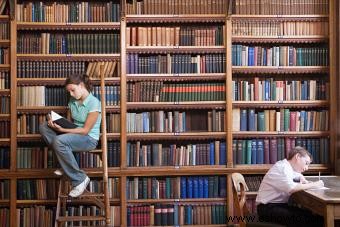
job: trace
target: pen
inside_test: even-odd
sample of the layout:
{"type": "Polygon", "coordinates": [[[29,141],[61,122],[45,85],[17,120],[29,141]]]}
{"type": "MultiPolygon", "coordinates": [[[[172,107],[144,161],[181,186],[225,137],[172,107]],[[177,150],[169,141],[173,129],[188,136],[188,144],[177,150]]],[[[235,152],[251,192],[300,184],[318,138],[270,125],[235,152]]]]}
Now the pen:
{"type": "Polygon", "coordinates": [[[320,174],[320,170],[319,173],[319,182],[320,180],[320,176],[321,178],[320,174]]]}

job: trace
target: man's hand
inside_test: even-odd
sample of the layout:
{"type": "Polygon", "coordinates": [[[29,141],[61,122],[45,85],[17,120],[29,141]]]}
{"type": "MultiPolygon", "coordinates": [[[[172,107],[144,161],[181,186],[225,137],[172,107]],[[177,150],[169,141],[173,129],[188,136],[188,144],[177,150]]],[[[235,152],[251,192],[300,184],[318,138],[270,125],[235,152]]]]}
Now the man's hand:
{"type": "Polygon", "coordinates": [[[320,179],[319,181],[308,183],[312,186],[309,188],[316,189],[324,187],[324,182],[321,180],[320,179]]]}

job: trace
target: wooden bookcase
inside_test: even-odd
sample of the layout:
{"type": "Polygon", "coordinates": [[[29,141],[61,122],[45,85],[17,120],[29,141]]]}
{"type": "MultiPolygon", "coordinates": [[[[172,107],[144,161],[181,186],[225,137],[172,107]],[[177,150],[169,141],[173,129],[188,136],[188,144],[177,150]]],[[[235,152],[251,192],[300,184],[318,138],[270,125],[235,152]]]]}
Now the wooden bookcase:
{"type": "MultiPolygon", "coordinates": [[[[118,179],[119,198],[111,199],[112,206],[120,206],[120,226],[127,226],[129,217],[136,211],[130,207],[143,206],[153,209],[160,204],[171,204],[175,206],[209,204],[223,204],[226,217],[233,213],[230,173],[237,172],[248,175],[263,175],[270,168],[271,164],[236,164],[233,141],[243,139],[292,138],[327,138],[329,145],[329,161],[325,164],[312,164],[308,173],[334,173],[336,158],[336,125],[329,120],[329,130],[313,130],[304,132],[280,131],[233,131],[235,109],[255,109],[257,113],[264,110],[290,109],[295,110],[328,110],[328,119],[336,119],[338,114],[336,96],[337,83],[336,60],[337,42],[335,37],[335,23],[337,0],[324,0],[319,3],[328,2],[327,13],[301,13],[263,12],[259,15],[255,10],[259,5],[245,6],[246,0],[207,0],[203,1],[187,0],[182,1],[120,0],[120,5],[119,20],[107,22],[73,22],[65,21],[42,22],[24,21],[18,17],[19,7],[13,9],[15,17],[0,16],[0,23],[7,20],[10,25],[10,41],[0,40],[0,46],[10,46],[10,65],[4,66],[0,64],[0,72],[4,69],[10,71],[11,79],[11,91],[0,90],[0,95],[10,93],[10,115],[0,115],[0,120],[5,119],[10,122],[11,132],[10,138],[0,140],[0,145],[10,147],[9,169],[0,170],[0,180],[9,180],[10,199],[0,199],[1,207],[8,207],[10,211],[10,226],[16,226],[18,217],[17,209],[23,207],[45,206],[49,208],[56,205],[55,199],[41,200],[35,199],[21,200],[17,199],[17,189],[19,181],[29,179],[58,179],[52,174],[55,167],[35,169],[17,168],[17,148],[32,141],[41,142],[39,134],[26,134],[16,133],[19,125],[18,118],[24,114],[45,114],[51,109],[65,114],[66,108],[62,106],[20,106],[17,98],[20,87],[31,86],[62,87],[64,78],[22,78],[21,73],[30,66],[23,66],[22,62],[40,63],[45,61],[57,63],[72,62],[71,69],[76,62],[83,62],[82,70],[86,71],[97,62],[116,62],[118,69],[114,77],[107,77],[105,84],[119,86],[119,104],[107,106],[107,114],[119,114],[120,128],[108,133],[106,138],[120,147],[119,164],[109,168],[109,177],[118,179]],[[247,101],[234,101],[233,81],[248,81],[253,84],[254,78],[288,81],[295,80],[318,80],[322,78],[329,83],[327,98],[301,101],[297,100],[288,101],[279,99],[262,101],[257,100],[247,101]],[[112,53],[64,53],[41,52],[32,54],[19,50],[20,37],[26,34],[73,34],[77,32],[87,34],[102,33],[119,34],[119,51],[112,53]],[[239,66],[233,65],[234,59],[233,45],[268,47],[278,46],[309,47],[325,46],[328,51],[328,65],[312,66],[239,66]],[[159,197],[139,199],[128,197],[127,185],[144,178],[159,181],[184,178],[193,180],[196,176],[205,177],[218,176],[225,179],[225,195],[206,198],[159,197]],[[208,144],[217,142],[225,144],[224,163],[218,163],[221,158],[219,149],[212,164],[208,163],[196,165],[191,162],[186,163],[170,162],[152,166],[152,161],[142,159],[148,156],[141,155],[140,163],[131,158],[132,148],[138,145],[141,149],[152,150],[152,146],[162,146],[163,153],[173,145],[186,147],[193,144],[208,144]],[[220,130],[211,131],[206,122],[202,130],[198,124],[186,125],[198,130],[161,130],[147,127],[141,130],[132,127],[135,118],[130,114],[144,112],[154,116],[164,113],[164,119],[185,112],[187,120],[195,117],[194,113],[199,113],[200,125],[212,115],[222,117],[213,119],[219,123],[220,130]],[[260,29],[266,22],[284,23],[289,22],[314,24],[324,20],[328,27],[328,34],[286,35],[278,34],[270,35],[260,34],[254,35],[236,34],[237,22],[245,27],[247,23],[260,23],[249,27],[260,29]],[[191,91],[185,87],[196,87],[205,91],[221,88],[219,95],[209,99],[208,95],[189,101],[191,91]],[[181,43],[190,30],[196,36],[206,34],[205,39],[187,44],[181,43]],[[158,90],[163,92],[174,91],[176,99],[165,100],[158,90]],[[218,69],[203,67],[208,55],[213,56],[211,61],[218,69]],[[171,63],[177,61],[192,66],[184,69],[175,69],[176,63],[171,67],[171,63]],[[165,68],[157,67],[154,59],[160,59],[165,68]],[[138,96],[131,96],[132,88],[140,92],[138,96]],[[137,60],[142,62],[139,68],[133,67],[137,60]],[[177,38],[161,39],[168,36],[177,38]],[[184,96],[177,95],[181,90],[184,96]]],[[[84,168],[94,180],[98,174],[95,168],[84,168]]],[[[196,225],[225,226],[221,224],[205,223],[196,225]]],[[[32,2],[15,0],[15,5],[32,2]]],[[[286,0],[276,1],[288,8],[286,0]]],[[[71,1],[62,1],[62,4],[71,4],[71,1]]],[[[99,84],[99,80],[94,79],[95,86],[99,84]]],[[[47,0],[43,4],[53,4],[47,0]]],[[[90,3],[101,2],[89,0],[90,3]]],[[[165,125],[155,124],[161,128],[165,125]]],[[[177,184],[177,190],[182,185],[177,184]]]]}

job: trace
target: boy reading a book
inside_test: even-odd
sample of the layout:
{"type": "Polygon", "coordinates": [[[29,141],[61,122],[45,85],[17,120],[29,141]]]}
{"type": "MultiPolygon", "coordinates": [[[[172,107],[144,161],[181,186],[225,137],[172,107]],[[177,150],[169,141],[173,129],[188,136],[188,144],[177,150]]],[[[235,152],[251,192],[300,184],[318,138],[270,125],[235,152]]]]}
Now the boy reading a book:
{"type": "Polygon", "coordinates": [[[76,128],[64,128],[54,122],[50,119],[46,122],[40,125],[40,132],[43,138],[49,146],[53,149],[62,168],[63,172],[59,170],[55,170],[55,174],[60,175],[64,173],[70,178],[73,187],[68,196],[75,197],[81,196],[90,181],[89,177],[80,169],[72,152],[93,150],[97,145],[99,138],[101,118],[101,105],[99,100],[90,92],[92,88],[90,81],[87,75],[70,75],[65,82],[65,86],[71,97],[68,104],[69,109],[76,128]]]}
{"type": "Polygon", "coordinates": [[[273,165],[264,177],[261,183],[256,200],[258,214],[261,220],[282,224],[288,226],[323,226],[323,221],[322,217],[312,214],[310,211],[288,204],[289,197],[293,193],[302,190],[324,187],[324,183],[320,180],[315,182],[308,182],[301,173],[309,169],[308,167],[312,160],[312,156],[307,150],[298,146],[290,151],[288,158],[277,162],[273,165]]]}

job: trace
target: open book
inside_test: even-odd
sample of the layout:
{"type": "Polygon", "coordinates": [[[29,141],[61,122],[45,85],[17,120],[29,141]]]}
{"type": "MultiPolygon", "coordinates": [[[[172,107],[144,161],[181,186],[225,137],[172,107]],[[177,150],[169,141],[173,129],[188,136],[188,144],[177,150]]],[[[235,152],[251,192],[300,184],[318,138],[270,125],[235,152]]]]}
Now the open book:
{"type": "Polygon", "coordinates": [[[57,113],[53,111],[51,111],[51,114],[50,112],[49,116],[53,122],[57,124],[63,128],[76,128],[79,127],[67,119],[63,117],[57,113]]]}

